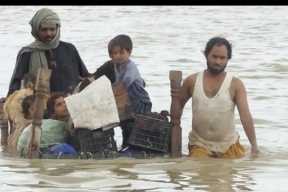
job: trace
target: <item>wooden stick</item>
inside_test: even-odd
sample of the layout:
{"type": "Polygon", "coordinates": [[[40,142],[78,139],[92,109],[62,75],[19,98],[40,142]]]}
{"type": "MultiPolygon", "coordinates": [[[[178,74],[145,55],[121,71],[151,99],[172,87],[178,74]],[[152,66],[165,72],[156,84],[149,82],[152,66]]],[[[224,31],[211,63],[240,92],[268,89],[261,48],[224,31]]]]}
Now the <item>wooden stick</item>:
{"type": "Polygon", "coordinates": [[[25,149],[25,154],[24,156],[30,159],[39,158],[41,131],[42,120],[44,113],[44,106],[45,102],[44,100],[46,93],[47,95],[49,82],[51,75],[51,70],[42,68],[41,67],[38,71],[36,87],[36,91],[35,96],[36,94],[36,99],[35,104],[36,102],[36,107],[33,116],[32,125],[32,129],[30,130],[27,145],[25,149]]]}
{"type": "Polygon", "coordinates": [[[180,110],[174,110],[179,108],[175,106],[180,104],[179,103],[179,95],[181,86],[182,76],[182,71],[170,71],[170,76],[169,74],[170,82],[171,94],[171,98],[172,98],[170,111],[172,128],[171,141],[171,157],[174,158],[178,157],[182,157],[182,129],[180,125],[181,124],[180,117],[180,110]]]}
{"type": "Polygon", "coordinates": [[[8,121],[6,120],[4,120],[4,115],[3,108],[4,102],[1,102],[0,105],[0,121],[1,137],[1,145],[5,145],[7,144],[8,134],[9,136],[8,129],[8,121]]]}

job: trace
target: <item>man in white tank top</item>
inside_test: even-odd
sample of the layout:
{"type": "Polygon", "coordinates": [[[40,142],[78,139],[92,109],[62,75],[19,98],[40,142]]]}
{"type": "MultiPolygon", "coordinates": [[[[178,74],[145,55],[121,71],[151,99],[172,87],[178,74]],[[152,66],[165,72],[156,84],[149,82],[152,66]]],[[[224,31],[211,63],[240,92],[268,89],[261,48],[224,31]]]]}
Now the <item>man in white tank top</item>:
{"type": "Polygon", "coordinates": [[[209,40],[207,44],[204,52],[207,62],[207,69],[198,73],[192,74],[185,79],[182,85],[181,89],[179,102],[173,110],[180,111],[180,114],[176,115],[175,119],[180,119],[185,105],[190,98],[192,98],[192,110],[193,114],[192,123],[192,130],[189,135],[189,157],[205,157],[228,158],[239,158],[245,156],[245,150],[239,142],[239,135],[235,128],[235,105],[237,107],[243,127],[251,145],[251,154],[256,154],[260,153],[256,138],[253,119],[248,106],[246,90],[242,81],[238,78],[233,76],[225,71],[226,66],[232,55],[232,51],[231,44],[224,38],[220,37],[216,37],[209,40]]]}

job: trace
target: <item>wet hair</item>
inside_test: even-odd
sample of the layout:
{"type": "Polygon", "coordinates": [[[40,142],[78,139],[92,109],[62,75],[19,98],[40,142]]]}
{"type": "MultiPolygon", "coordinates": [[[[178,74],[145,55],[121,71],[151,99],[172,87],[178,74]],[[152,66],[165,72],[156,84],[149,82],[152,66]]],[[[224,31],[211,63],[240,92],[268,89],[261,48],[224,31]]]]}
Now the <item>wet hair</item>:
{"type": "Polygon", "coordinates": [[[111,55],[112,54],[112,50],[116,47],[119,46],[121,50],[125,50],[129,52],[131,52],[133,48],[133,44],[131,39],[128,35],[122,34],[120,35],[118,35],[111,40],[108,45],[108,49],[109,55],[111,51],[111,55]]]}
{"type": "Polygon", "coordinates": [[[60,92],[55,92],[57,93],[52,93],[50,98],[48,100],[46,104],[47,111],[46,112],[45,117],[48,118],[52,117],[54,115],[55,111],[55,109],[54,108],[56,99],[60,98],[61,97],[65,98],[67,95],[66,93],[60,92]]]}
{"type": "Polygon", "coordinates": [[[214,37],[210,39],[207,43],[204,51],[203,52],[206,58],[207,58],[212,49],[215,45],[225,45],[228,51],[228,59],[229,61],[232,57],[232,44],[230,44],[228,40],[222,37],[214,37]]]}
{"type": "Polygon", "coordinates": [[[113,40],[114,38],[110,40],[108,44],[108,53],[110,58],[111,58],[113,49],[113,40]]]}
{"type": "Polygon", "coordinates": [[[22,104],[22,112],[24,116],[25,119],[28,119],[29,114],[30,116],[29,111],[29,109],[31,106],[36,100],[36,96],[34,95],[31,95],[27,96],[23,99],[22,104]]]}

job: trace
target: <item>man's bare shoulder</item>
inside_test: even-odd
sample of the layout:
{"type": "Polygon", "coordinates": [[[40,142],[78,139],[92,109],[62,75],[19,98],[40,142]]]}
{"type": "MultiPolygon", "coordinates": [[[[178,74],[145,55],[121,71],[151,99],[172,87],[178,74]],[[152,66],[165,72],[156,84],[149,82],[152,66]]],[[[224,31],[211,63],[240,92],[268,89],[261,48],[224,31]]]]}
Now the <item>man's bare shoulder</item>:
{"type": "Polygon", "coordinates": [[[195,84],[196,79],[198,74],[198,73],[199,72],[195,73],[189,75],[185,78],[183,83],[188,84],[195,84]]]}
{"type": "Polygon", "coordinates": [[[243,82],[239,77],[233,76],[232,83],[233,88],[236,90],[243,89],[244,88],[245,90],[245,86],[243,82]]]}

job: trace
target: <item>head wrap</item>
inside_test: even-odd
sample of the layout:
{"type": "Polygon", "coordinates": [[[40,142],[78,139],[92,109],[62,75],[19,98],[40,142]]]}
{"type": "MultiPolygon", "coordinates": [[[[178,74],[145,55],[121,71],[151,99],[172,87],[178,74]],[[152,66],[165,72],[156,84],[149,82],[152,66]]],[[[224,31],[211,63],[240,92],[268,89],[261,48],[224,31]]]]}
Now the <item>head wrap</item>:
{"type": "Polygon", "coordinates": [[[45,27],[52,28],[57,26],[58,25],[60,29],[61,25],[60,19],[59,17],[55,12],[50,9],[46,8],[41,8],[43,9],[38,10],[29,23],[31,26],[31,33],[35,39],[39,40],[38,35],[40,27],[45,27]]]}

